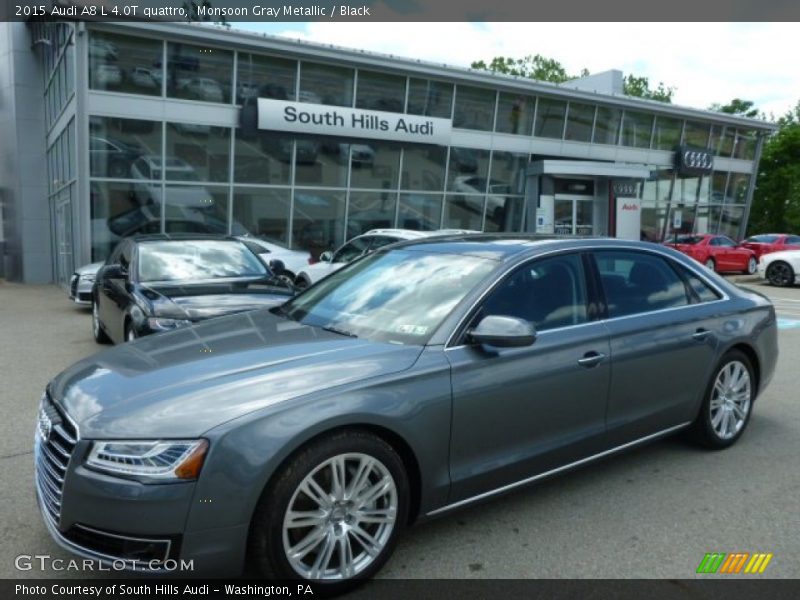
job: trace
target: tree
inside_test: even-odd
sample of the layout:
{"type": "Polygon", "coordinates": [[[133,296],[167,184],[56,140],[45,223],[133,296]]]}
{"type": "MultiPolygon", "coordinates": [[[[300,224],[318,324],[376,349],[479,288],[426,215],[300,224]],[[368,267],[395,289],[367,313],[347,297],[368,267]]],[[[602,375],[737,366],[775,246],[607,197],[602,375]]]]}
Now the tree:
{"type": "MultiPolygon", "coordinates": [[[[516,59],[509,57],[494,57],[488,65],[482,60],[471,63],[472,69],[479,69],[504,74],[517,76],[555,83],[561,83],[579,76],[568,75],[562,64],[556,60],[536,54],[526,56],[520,59],[516,59]]],[[[589,73],[584,69],[579,77],[589,73]]]]}
{"type": "Polygon", "coordinates": [[[211,2],[208,0],[191,0],[188,2],[184,2],[183,7],[188,21],[203,22],[212,22],[215,24],[230,28],[230,22],[229,24],[226,19],[223,15],[218,19],[214,19],[206,14],[202,16],[200,15],[199,8],[201,7],[207,10],[212,8],[211,2]]]}
{"type": "Polygon", "coordinates": [[[759,173],[748,225],[748,235],[767,232],[800,232],[800,101],[796,107],[778,120],[779,130],[766,140],[759,165],[759,173]]]}
{"type": "Polygon", "coordinates": [[[752,118],[764,118],[764,115],[758,109],[754,107],[754,102],[738,98],[734,98],[730,103],[723,105],[716,103],[712,104],[708,109],[734,115],[752,118]]]}
{"type": "MultiPolygon", "coordinates": [[[[482,60],[471,62],[471,68],[522,77],[559,84],[572,79],[588,76],[590,72],[584,68],[576,75],[570,75],[559,61],[536,54],[519,59],[508,57],[495,57],[487,64],[482,60]]],[[[624,78],[623,90],[626,95],[650,99],[670,103],[676,88],[665,86],[661,81],[655,89],[651,89],[648,77],[638,77],[629,75],[624,78]]]]}
{"type": "Polygon", "coordinates": [[[624,77],[623,84],[623,91],[625,95],[654,100],[670,104],[676,88],[669,86],[665,86],[664,82],[659,82],[658,86],[654,89],[650,89],[649,78],[644,76],[638,77],[631,74],[624,77]]]}

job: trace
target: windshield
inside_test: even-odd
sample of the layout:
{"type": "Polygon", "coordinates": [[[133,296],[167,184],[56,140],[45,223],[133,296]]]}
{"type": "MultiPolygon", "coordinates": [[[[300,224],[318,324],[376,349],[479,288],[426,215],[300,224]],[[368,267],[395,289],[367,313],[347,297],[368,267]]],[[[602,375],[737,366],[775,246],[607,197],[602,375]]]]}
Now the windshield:
{"type": "Polygon", "coordinates": [[[376,341],[420,345],[425,344],[436,329],[468,292],[473,288],[497,266],[496,261],[468,255],[438,254],[399,249],[369,255],[337,271],[283,306],[280,311],[289,318],[306,324],[376,341]]]}
{"type": "Polygon", "coordinates": [[[144,242],[139,245],[139,259],[138,274],[140,282],[207,280],[212,279],[267,276],[268,271],[258,258],[240,242],[217,240],[189,240],[185,241],[162,241],[144,242]]]}

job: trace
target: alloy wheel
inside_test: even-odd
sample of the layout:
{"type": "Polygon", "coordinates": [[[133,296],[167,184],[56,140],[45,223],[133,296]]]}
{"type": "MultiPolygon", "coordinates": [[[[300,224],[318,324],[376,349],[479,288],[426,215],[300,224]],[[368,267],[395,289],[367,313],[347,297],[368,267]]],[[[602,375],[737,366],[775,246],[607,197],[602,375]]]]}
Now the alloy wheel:
{"type": "Polygon", "coordinates": [[[751,257],[748,261],[747,269],[747,273],[751,275],[755,273],[757,269],[757,263],[755,258],[751,257]]]}
{"type": "Polygon", "coordinates": [[[92,305],[92,322],[93,332],[96,339],[100,336],[100,329],[98,309],[97,302],[93,300],[92,305]]]}
{"type": "Polygon", "coordinates": [[[338,454],[323,462],[303,479],[290,499],[283,521],[283,548],[286,558],[294,571],[304,579],[336,581],[347,580],[356,576],[372,564],[385,548],[395,527],[398,513],[398,493],[396,483],[390,472],[383,463],[370,455],[359,453],[338,454]]]}
{"type": "Polygon", "coordinates": [[[779,286],[786,286],[790,284],[792,279],[792,275],[791,268],[787,264],[780,262],[776,262],[769,266],[767,276],[768,280],[774,285],[779,286]]]}
{"type": "Polygon", "coordinates": [[[715,381],[711,399],[709,405],[711,426],[715,434],[722,440],[730,439],[737,435],[746,422],[751,407],[752,387],[750,374],[747,367],[741,362],[737,360],[726,363],[719,372],[715,381]]]}

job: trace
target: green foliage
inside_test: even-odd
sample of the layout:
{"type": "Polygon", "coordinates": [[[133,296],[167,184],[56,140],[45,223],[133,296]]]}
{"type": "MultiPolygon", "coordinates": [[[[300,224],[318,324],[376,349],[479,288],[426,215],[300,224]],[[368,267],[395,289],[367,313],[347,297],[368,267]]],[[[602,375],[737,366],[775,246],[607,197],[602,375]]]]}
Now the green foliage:
{"type": "Polygon", "coordinates": [[[659,82],[658,86],[654,89],[650,88],[649,78],[644,76],[638,77],[631,74],[624,77],[623,84],[623,90],[625,95],[654,100],[670,104],[676,88],[669,86],[665,86],[664,82],[659,82]]]}
{"type": "Polygon", "coordinates": [[[780,129],[772,136],[766,140],[759,165],[759,172],[748,227],[748,236],[758,233],[779,232],[800,233],[800,101],[794,110],[781,117],[778,122],[780,129]]]}
{"type": "MultiPolygon", "coordinates": [[[[472,62],[471,67],[492,72],[522,77],[559,84],[572,79],[588,76],[590,72],[584,68],[577,74],[569,74],[559,61],[536,54],[517,59],[509,57],[494,57],[488,64],[482,60],[472,62]]],[[[671,103],[675,88],[665,86],[661,81],[655,89],[651,89],[648,78],[629,75],[624,78],[624,91],[626,95],[655,100],[667,103],[671,103]]]]}
{"type": "Polygon", "coordinates": [[[580,76],[568,75],[564,67],[557,61],[537,54],[526,56],[520,59],[516,59],[509,57],[494,57],[488,65],[482,60],[473,62],[470,66],[474,69],[479,69],[499,73],[555,83],[560,83],[580,76]]]}
{"type": "Polygon", "coordinates": [[[716,103],[712,104],[708,109],[734,115],[752,118],[764,118],[764,115],[758,109],[754,107],[754,102],[738,98],[734,98],[730,103],[723,105],[716,103]]]}

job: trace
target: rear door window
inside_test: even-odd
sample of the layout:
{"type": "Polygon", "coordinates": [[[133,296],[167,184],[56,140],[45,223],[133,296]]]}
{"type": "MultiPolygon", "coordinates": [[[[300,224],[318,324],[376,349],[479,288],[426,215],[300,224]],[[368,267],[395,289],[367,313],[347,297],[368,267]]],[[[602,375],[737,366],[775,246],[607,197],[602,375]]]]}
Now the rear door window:
{"type": "Polygon", "coordinates": [[[688,305],[690,301],[686,286],[676,272],[664,258],[649,253],[630,251],[596,251],[594,255],[606,300],[609,318],[638,314],[688,305]]]}

